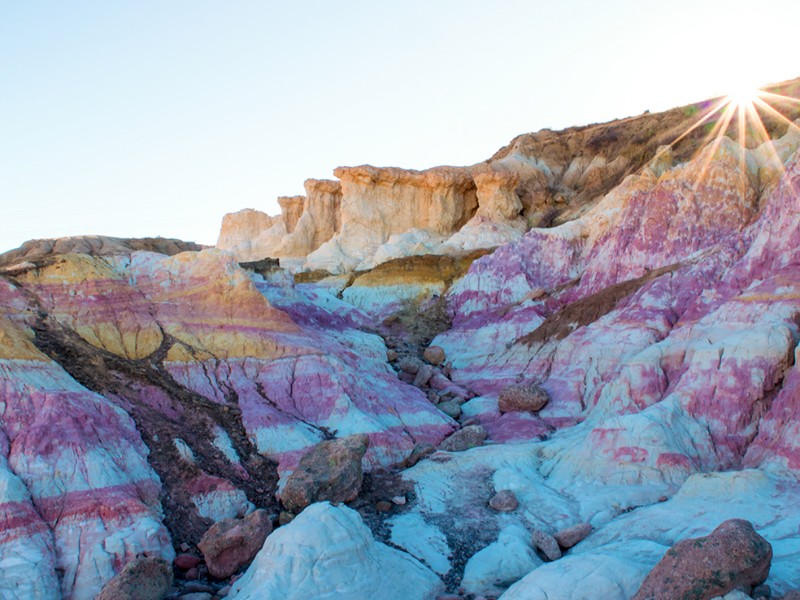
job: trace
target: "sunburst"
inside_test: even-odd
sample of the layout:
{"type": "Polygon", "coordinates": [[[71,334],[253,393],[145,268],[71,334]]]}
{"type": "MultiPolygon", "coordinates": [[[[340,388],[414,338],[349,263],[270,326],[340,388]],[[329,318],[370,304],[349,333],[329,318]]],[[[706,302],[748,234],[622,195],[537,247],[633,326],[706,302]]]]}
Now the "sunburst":
{"type": "Polygon", "coordinates": [[[746,151],[748,147],[767,144],[768,159],[783,172],[784,166],[762,117],[766,116],[791,128],[800,131],[799,127],[780,110],[796,112],[800,104],[800,99],[780,94],[750,85],[743,85],[733,90],[726,96],[717,100],[684,132],[670,144],[674,146],[700,127],[710,127],[695,152],[700,152],[711,144],[712,148],[706,155],[700,169],[697,184],[702,182],[723,138],[732,134],[731,129],[736,128],[736,139],[741,149],[741,175],[746,178],[746,151]]]}

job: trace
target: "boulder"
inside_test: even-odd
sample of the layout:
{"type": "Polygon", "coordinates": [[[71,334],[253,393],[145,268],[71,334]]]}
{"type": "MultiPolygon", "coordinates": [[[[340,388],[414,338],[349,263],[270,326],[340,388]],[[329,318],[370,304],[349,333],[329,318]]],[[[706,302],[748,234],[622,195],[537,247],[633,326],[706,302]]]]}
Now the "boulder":
{"type": "Polygon", "coordinates": [[[445,361],[446,357],[444,349],[439,346],[430,346],[424,351],[423,356],[424,360],[436,366],[440,365],[445,361]]]}
{"type": "Polygon", "coordinates": [[[724,522],[707,536],[698,538],[682,540],[673,545],[645,579],[633,600],[665,600],[677,598],[689,598],[704,600],[723,595],[739,587],[749,588],[765,581],[769,573],[772,556],[772,548],[768,541],[757,533],[750,522],[740,519],[733,519],[724,522]]]}
{"type": "Polygon", "coordinates": [[[215,524],[204,534],[198,546],[203,553],[209,572],[214,578],[223,579],[234,574],[241,568],[249,564],[261,548],[266,538],[272,531],[272,525],[271,518],[265,510],[257,510],[242,519],[226,519],[215,524]]]}
{"type": "Polygon", "coordinates": [[[523,383],[512,385],[502,390],[498,400],[498,408],[501,413],[517,411],[534,412],[541,410],[549,401],[549,396],[546,391],[537,384],[533,382],[523,382],[523,383]]]}
{"type": "Polygon", "coordinates": [[[459,452],[482,445],[487,436],[485,429],[479,425],[470,425],[455,432],[443,441],[438,449],[450,452],[459,452]]]}
{"type": "Polygon", "coordinates": [[[567,549],[572,547],[587,537],[592,531],[592,525],[589,523],[580,523],[559,531],[554,536],[560,547],[567,549]]]}
{"type": "Polygon", "coordinates": [[[297,468],[287,479],[281,494],[281,501],[291,512],[298,513],[312,503],[325,500],[336,502],[347,502],[355,499],[360,492],[363,478],[362,459],[369,445],[368,435],[360,434],[339,439],[320,442],[302,457],[297,468]]]}
{"type": "Polygon", "coordinates": [[[160,558],[150,557],[141,557],[133,560],[126,565],[123,570],[109,581],[95,600],[122,600],[126,599],[147,600],[161,600],[170,590],[173,580],[172,566],[166,561],[160,558]]]}

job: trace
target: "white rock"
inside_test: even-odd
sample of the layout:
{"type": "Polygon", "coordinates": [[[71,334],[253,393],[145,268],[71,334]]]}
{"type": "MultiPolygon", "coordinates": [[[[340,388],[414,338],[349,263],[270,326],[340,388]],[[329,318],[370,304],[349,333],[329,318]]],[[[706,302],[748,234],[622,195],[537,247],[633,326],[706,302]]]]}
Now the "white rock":
{"type": "Polygon", "coordinates": [[[557,561],[546,564],[534,570],[501,596],[501,600],[595,600],[601,598],[605,600],[627,600],[635,594],[645,577],[662,556],[667,548],[653,542],[637,541],[606,548],[602,552],[568,555],[557,561]]]}
{"type": "Polygon", "coordinates": [[[390,521],[391,531],[391,542],[405,550],[415,557],[424,562],[442,576],[452,568],[449,559],[451,553],[445,535],[435,526],[428,523],[418,513],[408,513],[395,517],[390,521]]]}
{"type": "Polygon", "coordinates": [[[530,535],[525,529],[517,525],[513,525],[501,530],[498,540],[472,556],[466,565],[461,585],[466,592],[478,595],[497,596],[501,594],[512,584],[518,581],[536,568],[542,565],[542,560],[538,558],[528,541],[530,535]]]}
{"type": "Polygon", "coordinates": [[[244,575],[235,584],[229,597],[238,600],[260,600],[266,598],[280,598],[284,600],[330,599],[369,600],[376,598],[391,600],[433,599],[444,588],[437,576],[411,556],[375,541],[370,531],[355,511],[344,506],[335,506],[323,501],[309,506],[289,524],[280,528],[268,537],[262,549],[244,575]]]}

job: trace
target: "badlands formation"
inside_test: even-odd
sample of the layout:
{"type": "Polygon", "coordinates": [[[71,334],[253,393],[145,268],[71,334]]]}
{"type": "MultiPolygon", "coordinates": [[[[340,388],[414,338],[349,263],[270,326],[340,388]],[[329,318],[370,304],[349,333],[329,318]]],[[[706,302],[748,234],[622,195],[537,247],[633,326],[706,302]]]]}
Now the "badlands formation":
{"type": "MultiPolygon", "coordinates": [[[[800,598],[800,199],[800,128],[765,112],[762,125],[715,137],[709,102],[599,125],[521,135],[483,164],[416,171],[366,166],[335,169],[336,180],[307,180],[305,196],[281,198],[277,218],[252,209],[225,216],[216,249],[164,239],[133,240],[93,237],[33,241],[0,257],[0,599],[222,598],[249,599],[681,599],[800,598]]],[[[773,90],[797,98],[798,81],[773,90]]],[[[800,116],[796,103],[781,110],[791,120],[800,116]]]]}

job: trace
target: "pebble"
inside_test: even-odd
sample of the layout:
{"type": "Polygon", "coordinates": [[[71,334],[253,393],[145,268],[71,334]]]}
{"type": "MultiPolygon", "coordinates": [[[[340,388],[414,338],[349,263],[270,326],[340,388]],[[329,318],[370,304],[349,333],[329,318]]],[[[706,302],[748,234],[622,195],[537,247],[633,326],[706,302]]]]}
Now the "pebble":
{"type": "Polygon", "coordinates": [[[216,589],[204,583],[196,582],[189,582],[183,586],[183,593],[213,593],[216,589]]]}
{"type": "Polygon", "coordinates": [[[181,570],[187,571],[196,567],[200,564],[202,558],[191,554],[183,553],[177,555],[174,561],[174,565],[181,570]]]}
{"type": "Polygon", "coordinates": [[[396,496],[392,497],[392,502],[397,505],[405,505],[407,501],[406,497],[401,495],[400,496],[396,496]]]}
{"type": "Polygon", "coordinates": [[[392,503],[387,501],[381,500],[383,501],[377,501],[375,505],[376,509],[380,512],[388,512],[390,511],[392,507],[392,503]]]}
{"type": "Polygon", "coordinates": [[[213,597],[211,593],[203,592],[191,592],[193,593],[183,594],[179,597],[182,600],[212,600],[213,597]]]}

